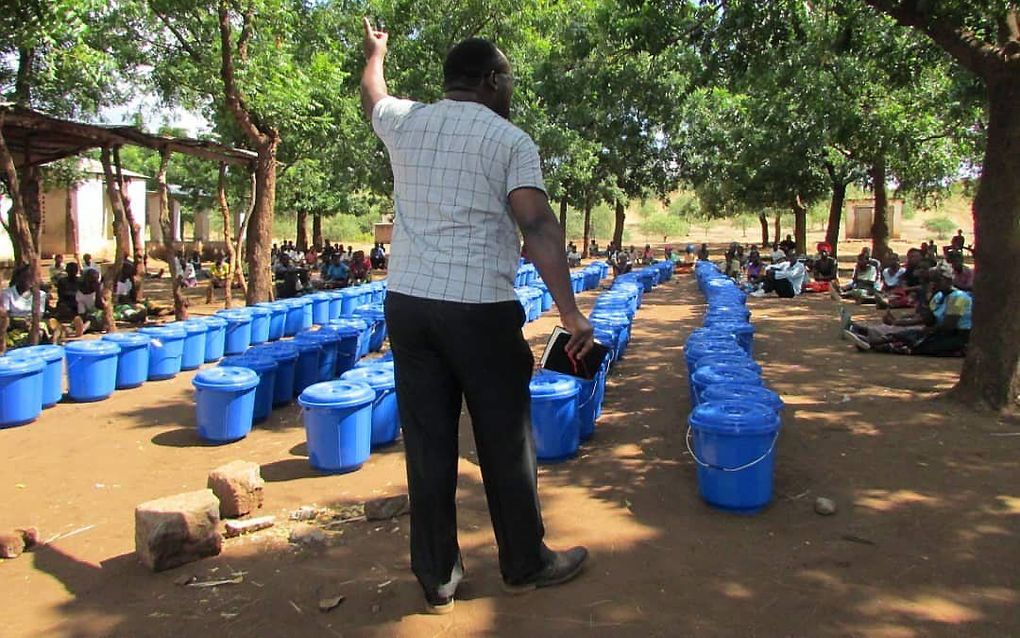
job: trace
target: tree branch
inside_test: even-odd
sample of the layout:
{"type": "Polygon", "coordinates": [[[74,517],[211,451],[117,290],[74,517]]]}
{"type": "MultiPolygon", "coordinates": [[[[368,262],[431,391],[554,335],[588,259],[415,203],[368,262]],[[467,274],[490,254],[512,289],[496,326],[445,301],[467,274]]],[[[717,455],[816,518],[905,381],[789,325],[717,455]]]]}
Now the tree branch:
{"type": "Polygon", "coordinates": [[[985,79],[992,73],[1001,69],[1006,60],[1001,49],[983,40],[966,28],[951,24],[947,21],[931,15],[919,8],[917,0],[864,0],[869,6],[890,16],[900,25],[913,28],[925,34],[966,68],[985,79]]]}
{"type": "Polygon", "coordinates": [[[225,104],[241,130],[253,143],[262,147],[268,143],[269,137],[255,123],[250,113],[244,104],[239,94],[236,83],[231,38],[231,30],[228,0],[220,0],[218,11],[218,17],[221,45],[221,69],[220,73],[224,88],[225,104]]]}
{"type": "Polygon", "coordinates": [[[202,58],[198,51],[193,47],[191,43],[186,40],[183,35],[170,21],[168,17],[161,13],[157,12],[155,14],[177,41],[188,55],[196,62],[200,62],[202,58]]]}

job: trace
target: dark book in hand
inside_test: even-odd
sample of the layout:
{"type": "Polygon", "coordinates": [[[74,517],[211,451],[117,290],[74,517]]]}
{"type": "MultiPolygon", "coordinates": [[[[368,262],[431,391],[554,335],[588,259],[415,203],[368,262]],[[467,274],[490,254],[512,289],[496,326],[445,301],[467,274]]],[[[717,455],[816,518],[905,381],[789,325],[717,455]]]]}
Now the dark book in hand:
{"type": "Polygon", "coordinates": [[[553,371],[589,380],[594,379],[603,363],[609,355],[609,348],[595,341],[593,348],[581,359],[575,359],[566,352],[566,348],[571,336],[563,327],[557,327],[553,331],[541,359],[541,367],[553,371]]]}

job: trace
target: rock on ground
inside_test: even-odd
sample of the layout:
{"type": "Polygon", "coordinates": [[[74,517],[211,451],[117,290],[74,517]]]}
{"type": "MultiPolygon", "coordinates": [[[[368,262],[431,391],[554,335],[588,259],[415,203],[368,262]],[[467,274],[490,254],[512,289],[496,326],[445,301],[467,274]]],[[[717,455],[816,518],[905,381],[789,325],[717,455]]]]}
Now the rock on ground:
{"type": "Polygon", "coordinates": [[[161,571],[221,553],[223,538],[218,529],[220,503],[211,490],[205,489],[146,502],[135,508],[135,529],[136,552],[141,562],[154,571],[161,571]]]}
{"type": "Polygon", "coordinates": [[[4,532],[0,534],[0,558],[9,559],[16,558],[22,554],[25,549],[25,541],[23,535],[19,532],[4,532]]]}
{"type": "Polygon", "coordinates": [[[407,494],[402,494],[397,496],[381,498],[365,502],[365,518],[370,521],[377,520],[384,520],[404,515],[409,513],[409,499],[407,494]]]}
{"type": "Polygon", "coordinates": [[[209,473],[207,487],[212,490],[220,502],[220,515],[224,518],[235,518],[244,516],[262,507],[263,499],[264,482],[260,474],[260,466],[256,463],[241,461],[234,461],[214,469],[209,473]]]}

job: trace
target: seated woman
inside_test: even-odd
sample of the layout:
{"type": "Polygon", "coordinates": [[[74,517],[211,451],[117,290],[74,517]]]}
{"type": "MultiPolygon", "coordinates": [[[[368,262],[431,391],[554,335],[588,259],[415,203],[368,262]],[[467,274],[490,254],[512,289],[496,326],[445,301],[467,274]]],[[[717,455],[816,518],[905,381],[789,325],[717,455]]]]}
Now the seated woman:
{"type": "Polygon", "coordinates": [[[810,268],[812,281],[804,283],[804,292],[828,292],[831,290],[832,282],[836,280],[838,275],[838,263],[829,253],[829,245],[822,242],[819,246],[819,256],[813,260],[810,268]]]}
{"type": "MultiPolygon", "coordinates": [[[[11,278],[9,287],[0,292],[0,310],[4,311],[9,319],[6,341],[7,347],[17,347],[29,344],[33,309],[32,281],[30,265],[25,264],[15,268],[11,278]]],[[[60,343],[63,339],[63,331],[59,322],[54,318],[47,318],[47,293],[39,289],[38,298],[40,317],[40,343],[60,343]]]]}
{"type": "Polygon", "coordinates": [[[884,325],[875,326],[851,323],[846,334],[859,350],[933,356],[963,356],[968,342],[972,323],[972,300],[969,294],[953,287],[953,267],[943,262],[929,272],[934,292],[928,304],[920,307],[916,315],[897,320],[887,313],[884,325]]]}
{"type": "Polygon", "coordinates": [[[95,271],[86,271],[74,296],[75,308],[76,329],[80,324],[80,334],[93,330],[97,331],[105,329],[105,320],[103,311],[105,307],[101,283],[95,271]]]}
{"type": "Polygon", "coordinates": [[[641,262],[646,265],[651,264],[654,259],[654,254],[652,249],[650,245],[646,244],[642,253],[641,258],[641,262]]]}
{"type": "MultiPolygon", "coordinates": [[[[130,262],[125,262],[120,275],[115,283],[114,296],[114,319],[118,321],[124,321],[132,323],[143,323],[147,316],[147,306],[138,299],[138,290],[134,285],[135,265],[130,262]]],[[[186,264],[186,275],[187,267],[192,264],[186,264]]]]}
{"type": "Polygon", "coordinates": [[[845,286],[839,286],[838,282],[834,284],[830,291],[835,300],[852,298],[859,300],[873,299],[878,285],[878,270],[870,257],[870,252],[862,251],[858,256],[853,273],[851,283],[845,286]]]}
{"type": "Polygon", "coordinates": [[[954,273],[953,284],[957,289],[969,292],[973,289],[974,279],[974,271],[964,264],[964,258],[962,252],[955,252],[950,254],[948,261],[952,268],[954,273]]]}
{"type": "Polygon", "coordinates": [[[342,288],[347,286],[350,278],[350,270],[347,265],[343,262],[339,254],[334,254],[329,262],[325,267],[321,275],[324,288],[342,288]]]}
{"type": "Polygon", "coordinates": [[[746,268],[746,277],[749,284],[756,287],[763,282],[765,275],[765,266],[761,260],[760,255],[757,251],[752,251],[749,258],[746,268]]]}
{"type": "Polygon", "coordinates": [[[568,267],[573,268],[579,267],[581,263],[581,257],[575,245],[570,241],[567,251],[566,256],[568,267]]]}
{"type": "Polygon", "coordinates": [[[350,284],[355,285],[371,281],[371,264],[365,255],[363,251],[359,250],[354,252],[351,258],[349,266],[350,270],[350,284]]]}

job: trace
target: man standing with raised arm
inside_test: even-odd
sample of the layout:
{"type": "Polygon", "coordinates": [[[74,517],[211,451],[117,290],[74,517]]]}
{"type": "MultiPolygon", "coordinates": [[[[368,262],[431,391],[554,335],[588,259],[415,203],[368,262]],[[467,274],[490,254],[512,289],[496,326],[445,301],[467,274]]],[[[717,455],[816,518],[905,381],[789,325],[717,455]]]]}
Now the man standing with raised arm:
{"type": "Polygon", "coordinates": [[[470,413],[505,589],[513,594],[567,582],[579,573],[588,553],[582,546],[558,553],[546,548],[537,488],[537,467],[531,430],[529,384],[534,360],[521,331],[525,318],[513,287],[519,252],[518,231],[557,304],[563,326],[572,335],[566,351],[581,358],[593,345],[592,327],[576,306],[564,253],[564,236],[548,204],[537,148],[529,136],[508,121],[514,79],[508,59],[492,43],[474,37],[455,46],[444,60],[444,100],[429,105],[388,96],[383,70],[388,37],[364,19],[366,64],[361,85],[363,109],[388,151],[394,175],[395,220],[390,261],[386,316],[395,365],[398,404],[403,427],[411,511],[411,563],[432,613],[446,613],[453,609],[455,590],[464,573],[457,537],[455,496],[458,472],[458,421],[464,399],[470,413]]]}

